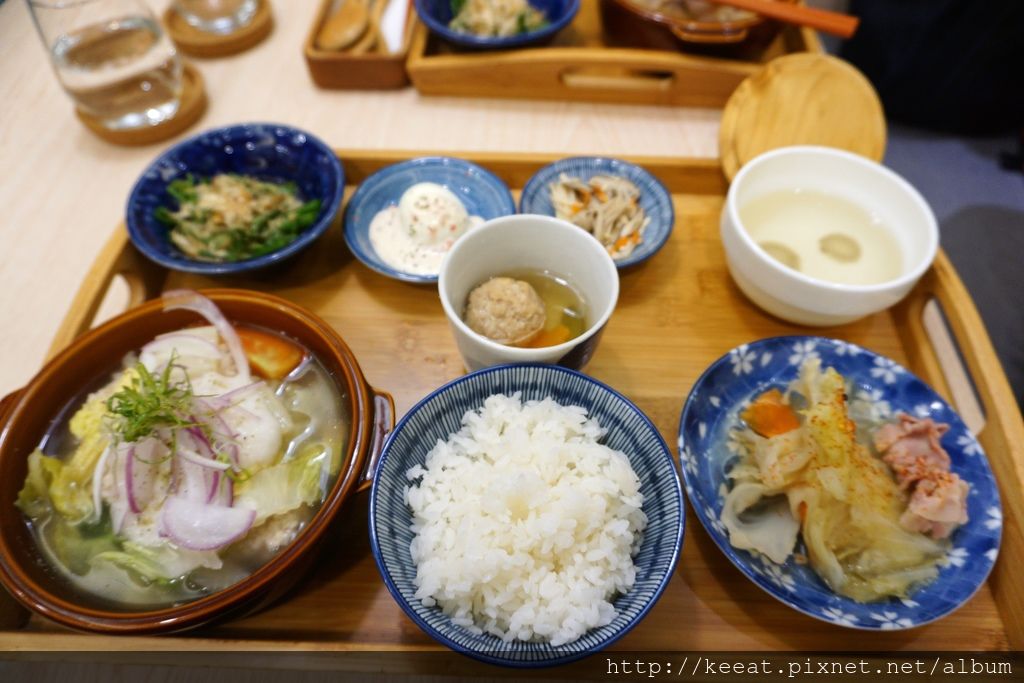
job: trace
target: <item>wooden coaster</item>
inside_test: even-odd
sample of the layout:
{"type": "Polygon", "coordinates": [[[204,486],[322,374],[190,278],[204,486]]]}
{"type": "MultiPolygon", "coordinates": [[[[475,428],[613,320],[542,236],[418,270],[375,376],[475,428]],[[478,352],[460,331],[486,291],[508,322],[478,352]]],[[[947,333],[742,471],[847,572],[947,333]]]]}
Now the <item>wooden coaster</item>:
{"type": "Polygon", "coordinates": [[[164,12],[164,24],[172,40],[182,52],[195,57],[206,58],[220,57],[239,53],[252,47],[259,43],[271,33],[274,23],[270,0],[260,0],[255,14],[249,23],[229,34],[220,34],[203,31],[189,24],[172,6],[164,12]]]}
{"type": "Polygon", "coordinates": [[[777,58],[743,81],[730,97],[723,111],[719,139],[721,161],[725,175],[731,181],[743,164],[764,152],[788,145],[823,145],[851,151],[880,162],[886,145],[886,124],[881,103],[876,92],[864,75],[847,62],[827,55],[800,53],[777,58]]]}
{"type": "Polygon", "coordinates": [[[76,115],[97,136],[111,143],[126,146],[138,146],[151,144],[165,140],[175,136],[195,123],[206,110],[207,100],[203,78],[196,68],[186,62],[183,66],[182,81],[183,87],[179,108],[173,117],[156,125],[120,130],[112,130],[103,125],[98,119],[76,107],[76,115]]]}

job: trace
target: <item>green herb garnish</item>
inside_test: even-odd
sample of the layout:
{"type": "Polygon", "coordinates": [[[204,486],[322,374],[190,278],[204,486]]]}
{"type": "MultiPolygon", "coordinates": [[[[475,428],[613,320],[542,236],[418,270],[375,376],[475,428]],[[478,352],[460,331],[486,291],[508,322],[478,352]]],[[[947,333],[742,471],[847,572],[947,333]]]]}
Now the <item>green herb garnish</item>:
{"type": "Polygon", "coordinates": [[[191,385],[186,377],[182,380],[172,380],[172,372],[176,367],[173,354],[171,360],[160,374],[154,375],[140,362],[135,365],[136,375],[129,386],[121,389],[107,399],[106,406],[112,420],[113,431],[126,442],[135,442],[152,434],[156,429],[164,427],[175,428],[196,426],[194,420],[190,417],[193,397],[191,385]]]}

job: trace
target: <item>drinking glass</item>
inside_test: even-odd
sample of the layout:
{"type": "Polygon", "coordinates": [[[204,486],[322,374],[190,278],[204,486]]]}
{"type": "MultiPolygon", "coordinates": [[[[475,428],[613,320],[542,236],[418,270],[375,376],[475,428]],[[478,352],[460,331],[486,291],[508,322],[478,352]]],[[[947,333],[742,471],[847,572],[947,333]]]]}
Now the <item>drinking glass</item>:
{"type": "Polygon", "coordinates": [[[175,10],[192,26],[203,31],[220,34],[228,34],[246,25],[252,21],[258,7],[258,0],[175,0],[174,5],[175,10]]]}
{"type": "Polygon", "coordinates": [[[27,0],[38,32],[48,52],[59,81],[80,109],[112,130],[123,130],[159,124],[173,116],[179,108],[182,89],[182,67],[175,49],[144,0],[27,0]]]}

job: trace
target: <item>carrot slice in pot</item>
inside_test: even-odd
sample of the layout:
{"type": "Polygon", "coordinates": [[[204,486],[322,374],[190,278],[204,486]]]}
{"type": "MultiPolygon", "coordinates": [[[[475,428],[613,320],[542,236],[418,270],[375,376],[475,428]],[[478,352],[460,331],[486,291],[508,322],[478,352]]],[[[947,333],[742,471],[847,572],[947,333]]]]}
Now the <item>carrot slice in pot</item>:
{"type": "Polygon", "coordinates": [[[244,352],[253,371],[258,375],[267,379],[282,379],[298,366],[305,354],[304,350],[296,344],[278,336],[249,328],[236,328],[244,352]]]}

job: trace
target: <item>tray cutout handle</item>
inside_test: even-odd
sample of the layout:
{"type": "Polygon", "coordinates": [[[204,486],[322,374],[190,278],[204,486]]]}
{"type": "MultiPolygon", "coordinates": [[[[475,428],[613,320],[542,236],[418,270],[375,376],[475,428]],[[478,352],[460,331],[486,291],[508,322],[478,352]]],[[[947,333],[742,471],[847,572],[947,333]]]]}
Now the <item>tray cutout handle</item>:
{"type": "Polygon", "coordinates": [[[985,426],[986,416],[974,383],[965,365],[959,345],[951,333],[941,302],[932,296],[925,304],[922,310],[921,320],[949,389],[950,397],[957,411],[972,434],[977,436],[985,426]]]}
{"type": "Polygon", "coordinates": [[[98,323],[158,295],[166,272],[154,265],[128,244],[127,229],[122,225],[117,229],[104,246],[82,284],[56,334],[47,355],[48,360],[98,323]]]}
{"type": "MultiPolygon", "coordinates": [[[[1010,649],[1024,649],[1024,591],[1018,569],[1024,564],[1024,430],[1024,423],[1015,397],[993,347],[987,331],[970,295],[944,252],[940,249],[932,266],[905,301],[894,309],[897,326],[913,367],[932,382],[936,389],[954,404],[965,420],[974,420],[959,396],[955,396],[956,370],[947,370],[948,363],[940,359],[942,341],[925,328],[925,308],[931,299],[938,300],[955,352],[945,355],[963,363],[968,388],[973,381],[985,427],[977,434],[998,483],[1003,506],[1002,541],[997,562],[988,582],[1005,628],[1010,649]]],[[[967,422],[972,432],[977,425],[967,422]]]]}
{"type": "Polygon", "coordinates": [[[584,90],[604,90],[668,92],[674,84],[676,76],[672,71],[644,70],[624,68],[580,67],[568,67],[559,73],[560,82],[568,88],[584,90]]]}
{"type": "Polygon", "coordinates": [[[380,460],[385,442],[395,426],[395,406],[393,398],[389,393],[371,388],[371,392],[373,399],[373,412],[371,438],[367,460],[356,487],[357,492],[365,491],[372,486],[374,472],[380,460]]]}

